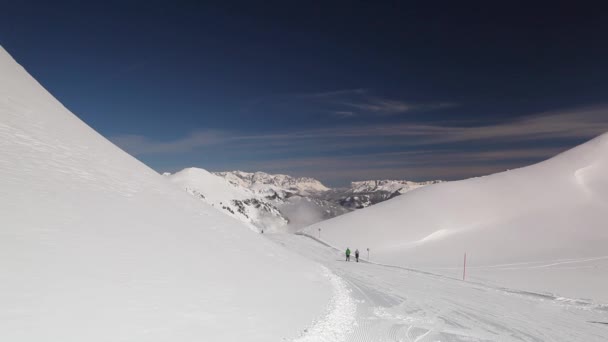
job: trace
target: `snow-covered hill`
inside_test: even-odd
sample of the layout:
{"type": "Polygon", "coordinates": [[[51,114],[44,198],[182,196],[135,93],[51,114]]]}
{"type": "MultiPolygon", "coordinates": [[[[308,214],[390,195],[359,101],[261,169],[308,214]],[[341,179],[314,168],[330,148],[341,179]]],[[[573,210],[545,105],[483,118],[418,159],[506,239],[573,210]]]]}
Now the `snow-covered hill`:
{"type": "Polygon", "coordinates": [[[174,174],[165,173],[164,176],[168,177],[171,181],[197,198],[219,210],[248,224],[252,229],[269,231],[278,230],[286,225],[288,221],[276,206],[283,202],[277,198],[271,199],[238,183],[229,182],[225,178],[199,168],[188,168],[174,174]]]}
{"type": "MultiPolygon", "coordinates": [[[[470,279],[541,292],[551,292],[570,297],[587,298],[608,302],[608,224],[608,133],[539,164],[484,177],[432,185],[403,195],[377,205],[323,222],[323,239],[341,248],[371,249],[372,260],[462,277],[463,256],[466,251],[470,279]]],[[[317,234],[318,225],[307,228],[308,233],[317,234]]]]}
{"type": "Polygon", "coordinates": [[[0,47],[0,341],[210,341],[277,341],[297,337],[313,320],[322,318],[333,290],[325,272],[316,264],[295,255],[207,205],[203,205],[147,167],[116,147],[81,121],[57,101],[0,47]]]}

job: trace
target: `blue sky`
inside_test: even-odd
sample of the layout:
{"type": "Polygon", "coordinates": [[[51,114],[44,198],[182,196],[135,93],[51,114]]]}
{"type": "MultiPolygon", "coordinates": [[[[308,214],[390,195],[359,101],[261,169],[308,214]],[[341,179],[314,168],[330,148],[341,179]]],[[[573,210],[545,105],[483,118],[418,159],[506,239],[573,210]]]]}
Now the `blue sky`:
{"type": "Polygon", "coordinates": [[[195,166],[213,170],[255,170],[315,177],[330,185],[344,185],[350,181],[376,178],[425,179],[458,179],[491,173],[540,161],[608,130],[608,25],[605,10],[562,2],[531,6],[528,2],[492,3],[414,2],[276,2],[212,5],[180,1],[104,2],[21,2],[4,5],[0,17],[0,44],[66,106],[96,130],[159,172],[195,166]]]}

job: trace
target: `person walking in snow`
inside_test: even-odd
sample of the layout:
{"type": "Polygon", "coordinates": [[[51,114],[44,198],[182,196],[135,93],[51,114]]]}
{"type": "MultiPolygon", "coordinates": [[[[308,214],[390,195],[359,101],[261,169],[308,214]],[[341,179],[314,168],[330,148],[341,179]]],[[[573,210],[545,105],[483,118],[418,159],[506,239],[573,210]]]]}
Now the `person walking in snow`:
{"type": "Polygon", "coordinates": [[[356,249],[355,254],[356,262],[360,261],[359,260],[359,251],[360,250],[356,249]]]}
{"type": "Polygon", "coordinates": [[[349,248],[347,247],[345,254],[346,254],[346,260],[347,262],[350,261],[350,256],[351,252],[349,248]]]}

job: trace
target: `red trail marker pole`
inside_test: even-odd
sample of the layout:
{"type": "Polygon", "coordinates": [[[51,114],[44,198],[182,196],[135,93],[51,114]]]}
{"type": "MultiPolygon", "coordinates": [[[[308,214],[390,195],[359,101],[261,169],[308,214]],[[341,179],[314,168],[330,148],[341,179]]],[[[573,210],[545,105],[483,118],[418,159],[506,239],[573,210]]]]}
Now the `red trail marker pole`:
{"type": "Polygon", "coordinates": [[[463,281],[465,281],[466,271],[466,251],[464,254],[463,272],[463,281]]]}

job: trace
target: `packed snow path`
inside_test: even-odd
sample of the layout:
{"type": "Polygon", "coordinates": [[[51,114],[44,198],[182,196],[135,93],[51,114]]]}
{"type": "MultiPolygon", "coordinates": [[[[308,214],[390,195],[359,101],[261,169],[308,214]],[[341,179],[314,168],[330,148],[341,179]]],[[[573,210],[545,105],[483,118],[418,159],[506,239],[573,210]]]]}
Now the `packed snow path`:
{"type": "Polygon", "coordinates": [[[322,264],[346,283],[357,306],[353,324],[346,333],[337,338],[331,339],[321,335],[315,340],[338,341],[560,341],[608,341],[608,325],[600,323],[608,321],[608,307],[597,307],[580,306],[539,295],[514,291],[507,291],[480,284],[469,283],[445,277],[397,268],[365,263],[345,262],[342,253],[304,236],[283,234],[267,234],[271,240],[322,264]]]}

